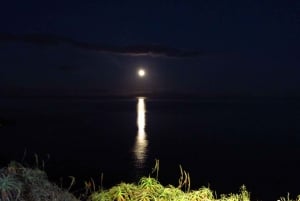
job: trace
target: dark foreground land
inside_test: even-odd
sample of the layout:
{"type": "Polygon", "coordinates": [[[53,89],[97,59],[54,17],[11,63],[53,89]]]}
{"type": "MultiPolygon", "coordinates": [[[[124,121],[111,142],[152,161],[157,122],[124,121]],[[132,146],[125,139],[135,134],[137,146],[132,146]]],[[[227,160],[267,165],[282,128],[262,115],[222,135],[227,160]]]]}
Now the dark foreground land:
{"type": "MultiPolygon", "coordinates": [[[[141,177],[138,183],[126,183],[122,182],[108,189],[104,189],[102,185],[102,178],[99,186],[96,185],[93,179],[91,179],[83,183],[83,188],[72,193],[72,189],[76,179],[73,177],[69,177],[70,181],[68,187],[59,186],[56,184],[49,181],[45,172],[37,167],[31,168],[25,167],[21,164],[16,162],[12,162],[5,167],[0,168],[0,201],[11,201],[15,200],[24,201],[78,201],[82,200],[97,201],[150,201],[154,200],[165,201],[235,201],[248,201],[252,200],[250,192],[247,191],[246,186],[241,186],[238,192],[218,195],[216,192],[207,187],[202,187],[196,190],[190,189],[190,178],[189,173],[184,170],[180,167],[180,177],[176,186],[170,185],[164,186],[158,181],[159,165],[159,161],[156,161],[156,164],[151,174],[146,177],[141,177]]],[[[281,201],[300,201],[300,194],[293,200],[288,194],[285,196],[277,199],[281,201]]]]}

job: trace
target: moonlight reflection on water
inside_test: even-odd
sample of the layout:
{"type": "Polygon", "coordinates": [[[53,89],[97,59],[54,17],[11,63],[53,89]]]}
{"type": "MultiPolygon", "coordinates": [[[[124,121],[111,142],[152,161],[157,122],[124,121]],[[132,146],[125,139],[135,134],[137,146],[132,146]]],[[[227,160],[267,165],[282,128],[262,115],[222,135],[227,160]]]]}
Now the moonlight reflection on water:
{"type": "Polygon", "coordinates": [[[138,129],[135,143],[133,152],[134,152],[135,163],[135,167],[138,168],[143,168],[147,155],[147,148],[148,142],[146,138],[145,125],[146,127],[146,111],[145,98],[141,97],[138,97],[137,110],[137,127],[138,129]]]}

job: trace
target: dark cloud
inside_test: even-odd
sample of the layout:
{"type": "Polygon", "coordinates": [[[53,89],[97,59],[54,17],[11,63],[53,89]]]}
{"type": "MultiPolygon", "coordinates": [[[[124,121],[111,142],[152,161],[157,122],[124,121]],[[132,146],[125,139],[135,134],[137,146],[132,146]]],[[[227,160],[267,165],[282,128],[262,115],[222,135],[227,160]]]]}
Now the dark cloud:
{"type": "Polygon", "coordinates": [[[201,56],[203,53],[198,51],[190,50],[186,50],[169,47],[158,45],[144,45],[122,46],[116,46],[104,44],[97,44],[77,41],[70,38],[53,35],[45,34],[22,34],[24,35],[16,34],[0,33],[0,41],[10,41],[25,42],[40,45],[51,46],[49,45],[69,44],[75,47],[88,50],[94,51],[111,53],[118,54],[124,54],[134,56],[146,55],[155,56],[160,56],[180,58],[193,57],[201,56]]]}

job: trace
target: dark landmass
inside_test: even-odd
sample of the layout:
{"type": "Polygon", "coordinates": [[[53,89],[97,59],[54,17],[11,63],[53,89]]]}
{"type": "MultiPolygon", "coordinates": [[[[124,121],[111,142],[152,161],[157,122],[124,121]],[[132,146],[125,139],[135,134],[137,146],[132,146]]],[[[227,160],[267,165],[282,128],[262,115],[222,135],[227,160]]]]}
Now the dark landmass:
{"type": "Polygon", "coordinates": [[[140,97],[144,97],[154,99],[191,99],[214,100],[281,100],[300,101],[300,95],[296,94],[241,94],[237,93],[227,94],[204,94],[196,92],[174,92],[170,91],[154,92],[145,92],[123,93],[111,93],[100,91],[99,92],[95,91],[90,92],[88,91],[84,92],[80,91],[80,93],[76,91],[61,92],[55,93],[42,93],[28,92],[27,91],[15,93],[14,92],[8,93],[1,93],[0,98],[25,99],[87,99],[130,99],[140,97]]]}

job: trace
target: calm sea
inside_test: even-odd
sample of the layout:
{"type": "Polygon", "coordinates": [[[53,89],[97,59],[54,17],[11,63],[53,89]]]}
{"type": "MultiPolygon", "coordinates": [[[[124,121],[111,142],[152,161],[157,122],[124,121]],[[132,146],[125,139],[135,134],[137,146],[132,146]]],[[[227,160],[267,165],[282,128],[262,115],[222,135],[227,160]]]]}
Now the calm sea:
{"type": "Polygon", "coordinates": [[[150,174],[157,158],[160,162],[159,179],[163,185],[171,184],[176,186],[180,175],[179,164],[191,175],[191,188],[196,189],[202,186],[209,186],[219,194],[237,192],[242,184],[246,186],[255,200],[274,200],[289,193],[294,197],[300,193],[299,183],[300,175],[300,103],[292,100],[212,100],[190,99],[154,99],[141,97],[128,99],[0,99],[0,121],[4,122],[0,127],[1,142],[0,151],[1,165],[5,165],[11,160],[23,161],[32,165],[34,160],[34,154],[38,155],[40,168],[45,161],[45,168],[51,180],[58,181],[60,177],[67,181],[69,176],[75,176],[78,182],[92,178],[99,184],[101,173],[104,175],[103,184],[107,188],[122,181],[129,182],[135,182],[141,176],[150,174]]]}

